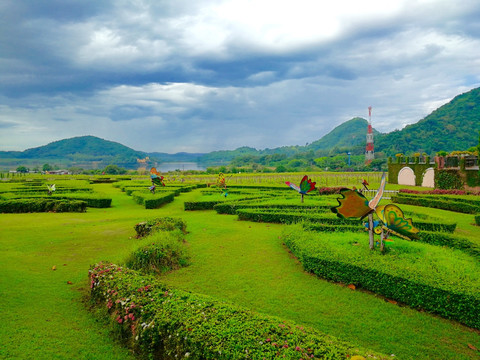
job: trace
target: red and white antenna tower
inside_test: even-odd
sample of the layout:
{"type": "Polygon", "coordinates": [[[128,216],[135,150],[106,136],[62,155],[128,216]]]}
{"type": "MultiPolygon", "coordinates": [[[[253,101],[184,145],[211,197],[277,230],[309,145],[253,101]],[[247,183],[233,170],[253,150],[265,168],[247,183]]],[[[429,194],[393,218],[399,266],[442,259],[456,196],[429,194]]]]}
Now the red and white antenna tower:
{"type": "Polygon", "coordinates": [[[374,150],[373,135],[371,121],[371,116],[372,108],[370,105],[368,108],[369,114],[368,131],[367,129],[366,141],[365,162],[365,164],[369,164],[374,158],[374,150]]]}

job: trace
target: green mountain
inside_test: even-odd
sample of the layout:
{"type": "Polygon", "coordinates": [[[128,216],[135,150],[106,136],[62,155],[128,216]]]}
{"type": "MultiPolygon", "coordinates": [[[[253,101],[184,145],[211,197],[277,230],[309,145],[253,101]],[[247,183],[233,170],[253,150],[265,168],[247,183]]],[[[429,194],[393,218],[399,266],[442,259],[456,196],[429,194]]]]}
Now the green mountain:
{"type": "MultiPolygon", "coordinates": [[[[349,151],[356,154],[362,154],[365,150],[365,145],[368,121],[362,118],[357,117],[343,123],[321,138],[305,146],[286,146],[270,149],[259,150],[249,147],[242,147],[234,150],[222,151],[217,151],[206,154],[200,158],[201,162],[206,163],[227,164],[235,158],[240,158],[254,160],[255,157],[266,157],[274,155],[283,155],[283,159],[287,157],[291,157],[300,154],[313,152],[316,156],[341,153],[346,153],[349,151]]],[[[380,134],[377,130],[373,129],[374,135],[377,136],[380,134]]]]}
{"type": "MultiPolygon", "coordinates": [[[[207,154],[197,153],[193,154],[187,153],[168,154],[164,153],[148,153],[137,151],[118,143],[91,136],[76,137],[53,142],[47,145],[20,151],[0,151],[0,168],[9,169],[22,165],[32,168],[48,163],[64,167],[102,168],[110,164],[115,164],[122,167],[133,169],[138,167],[137,159],[143,159],[149,155],[150,160],[145,166],[153,165],[157,162],[198,162],[209,165],[229,164],[235,159],[238,166],[255,163],[265,164],[288,162],[296,158],[303,159],[308,163],[314,158],[350,153],[354,155],[360,155],[364,153],[368,121],[357,117],[343,123],[318,140],[304,146],[286,146],[270,149],[259,150],[249,147],[242,147],[235,150],[215,151],[207,154]]],[[[477,88],[456,97],[418,122],[387,134],[381,134],[374,129],[375,149],[376,153],[382,152],[386,155],[392,156],[398,153],[424,152],[432,155],[439,151],[465,150],[478,144],[478,138],[480,127],[480,88],[477,88]]]]}
{"type": "Polygon", "coordinates": [[[105,157],[109,157],[136,158],[141,158],[145,156],[143,152],[136,151],[119,143],[102,139],[94,136],[82,136],[56,141],[48,144],[44,146],[28,149],[23,152],[23,157],[29,158],[38,157],[36,158],[63,157],[74,159],[79,156],[97,161],[102,161],[105,157]]]}
{"type": "Polygon", "coordinates": [[[477,88],[457,96],[448,103],[442,106],[423,119],[414,124],[407,126],[401,130],[397,130],[387,134],[375,140],[375,145],[376,151],[383,151],[390,156],[400,153],[407,154],[413,152],[427,153],[432,155],[439,151],[446,151],[465,150],[478,144],[478,139],[480,128],[480,88],[477,88]]]}
{"type": "MultiPolygon", "coordinates": [[[[363,152],[364,151],[366,140],[366,136],[368,124],[368,121],[362,118],[356,117],[339,125],[320,139],[312,143],[305,147],[306,150],[311,150],[315,151],[322,150],[326,150],[330,151],[335,148],[346,150],[361,146],[363,152]]],[[[380,134],[380,133],[373,128],[372,130],[375,138],[380,134]]]]}
{"type": "Polygon", "coordinates": [[[119,166],[130,168],[137,167],[137,159],[141,159],[148,156],[146,153],[134,150],[119,143],[106,140],[91,136],[82,136],[56,141],[43,146],[28,149],[22,152],[0,152],[0,158],[5,159],[0,164],[3,166],[10,166],[15,163],[24,165],[28,167],[37,166],[41,166],[45,163],[49,163],[56,164],[60,166],[70,167],[74,166],[88,168],[102,168],[110,164],[115,164],[119,166]]]}

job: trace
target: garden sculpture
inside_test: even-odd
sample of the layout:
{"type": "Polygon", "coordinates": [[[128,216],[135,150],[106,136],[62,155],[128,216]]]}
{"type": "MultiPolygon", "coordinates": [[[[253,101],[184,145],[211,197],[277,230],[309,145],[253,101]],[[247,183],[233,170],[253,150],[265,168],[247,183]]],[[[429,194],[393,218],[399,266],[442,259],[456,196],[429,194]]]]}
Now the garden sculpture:
{"type": "MultiPolygon", "coordinates": [[[[408,240],[413,238],[417,238],[418,229],[413,226],[411,219],[406,219],[402,210],[393,204],[378,206],[383,195],[386,183],[386,174],[383,173],[379,189],[375,195],[370,201],[362,194],[361,190],[344,188],[339,191],[342,198],[337,199],[339,205],[331,208],[332,212],[336,213],[339,218],[358,218],[362,219],[368,216],[368,223],[365,225],[369,232],[369,238],[370,248],[374,249],[374,233],[380,235],[380,247],[382,252],[384,248],[383,240],[387,239],[390,233],[408,240]],[[379,222],[373,222],[373,212],[378,216],[379,222]]],[[[368,183],[364,180],[362,184],[367,191],[368,183]]]]}
{"type": "Polygon", "coordinates": [[[163,181],[164,177],[157,171],[155,167],[152,167],[150,171],[152,186],[148,189],[153,193],[155,193],[156,186],[165,186],[164,182],[163,181]]]}
{"type": "Polygon", "coordinates": [[[52,195],[52,193],[56,190],[55,185],[56,184],[48,185],[47,183],[48,195],[52,195]]]}
{"type": "Polygon", "coordinates": [[[225,175],[221,172],[220,172],[217,179],[217,187],[221,189],[222,191],[222,195],[225,197],[227,197],[228,193],[227,192],[227,188],[225,175]]]}
{"type": "Polygon", "coordinates": [[[310,180],[306,174],[302,179],[300,183],[300,186],[297,186],[297,185],[287,181],[286,184],[296,191],[301,194],[301,201],[303,204],[304,200],[304,195],[315,189],[316,182],[312,182],[311,179],[310,180]]]}

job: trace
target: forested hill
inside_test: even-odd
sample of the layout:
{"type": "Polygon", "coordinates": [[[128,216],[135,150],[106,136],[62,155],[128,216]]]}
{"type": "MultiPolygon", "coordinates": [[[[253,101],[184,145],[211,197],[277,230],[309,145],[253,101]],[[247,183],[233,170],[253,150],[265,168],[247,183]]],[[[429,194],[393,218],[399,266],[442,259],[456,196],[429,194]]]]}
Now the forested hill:
{"type": "Polygon", "coordinates": [[[17,151],[13,152],[0,152],[0,156],[3,160],[0,165],[9,166],[16,163],[31,166],[35,164],[40,166],[44,163],[51,163],[66,167],[79,166],[87,168],[98,167],[103,167],[110,164],[115,164],[119,166],[132,167],[137,167],[137,159],[143,159],[148,155],[143,152],[134,150],[119,143],[102,139],[94,136],[81,136],[72,138],[56,141],[43,146],[28,149],[22,152],[17,151]]]}
{"type": "Polygon", "coordinates": [[[400,152],[406,154],[414,152],[433,154],[439,151],[446,151],[465,150],[478,144],[479,133],[480,129],[480,88],[477,88],[457,96],[448,103],[442,106],[423,119],[414,124],[407,126],[401,130],[397,130],[375,139],[375,145],[376,151],[383,151],[390,156],[400,152]]]}
{"type": "MultiPolygon", "coordinates": [[[[315,151],[322,150],[326,150],[330,151],[335,148],[339,149],[351,149],[356,146],[360,145],[364,148],[365,146],[368,121],[362,118],[356,117],[339,125],[330,132],[318,140],[313,142],[306,147],[306,150],[311,150],[315,151]]],[[[377,130],[373,129],[374,136],[381,134],[377,130]]]]}
{"type": "MultiPolygon", "coordinates": [[[[147,166],[158,162],[179,161],[194,161],[212,165],[229,164],[234,158],[239,166],[255,163],[268,164],[274,161],[284,161],[294,159],[311,159],[349,153],[353,155],[360,155],[364,153],[367,121],[361,118],[354,118],[341,124],[320,139],[304,146],[286,146],[270,149],[259,150],[248,147],[242,147],[235,150],[216,151],[206,154],[196,154],[180,153],[176,154],[148,153],[134,150],[122,144],[92,136],[82,136],[53,142],[47,145],[21,151],[0,152],[0,168],[10,168],[20,165],[42,165],[45,161],[65,167],[78,166],[86,168],[95,168],[112,164],[132,169],[140,166],[136,159],[144,159],[149,155],[150,161],[141,164],[147,166]]],[[[375,150],[377,154],[392,156],[398,153],[410,154],[414,152],[426,153],[432,155],[439,151],[466,150],[478,144],[480,125],[480,88],[477,88],[456,97],[418,122],[387,134],[381,134],[374,130],[375,138],[375,150]]]]}
{"type": "Polygon", "coordinates": [[[82,136],[56,141],[48,144],[44,146],[28,149],[23,152],[23,156],[29,158],[35,157],[39,158],[54,157],[66,157],[73,158],[80,155],[83,157],[101,159],[106,156],[119,156],[123,158],[133,158],[135,159],[144,157],[146,153],[138,151],[132,149],[119,143],[102,139],[94,136],[82,136]]]}
{"type": "MultiPolygon", "coordinates": [[[[257,150],[250,147],[242,147],[235,150],[214,151],[201,157],[201,161],[207,163],[228,163],[235,158],[241,158],[254,160],[259,157],[270,157],[275,154],[289,157],[306,153],[313,152],[317,156],[332,154],[345,153],[349,151],[353,153],[363,153],[365,146],[367,127],[368,123],[365,119],[356,117],[343,123],[321,138],[305,146],[286,146],[270,149],[257,150]]],[[[379,132],[373,129],[374,134],[379,135],[379,132]]]]}

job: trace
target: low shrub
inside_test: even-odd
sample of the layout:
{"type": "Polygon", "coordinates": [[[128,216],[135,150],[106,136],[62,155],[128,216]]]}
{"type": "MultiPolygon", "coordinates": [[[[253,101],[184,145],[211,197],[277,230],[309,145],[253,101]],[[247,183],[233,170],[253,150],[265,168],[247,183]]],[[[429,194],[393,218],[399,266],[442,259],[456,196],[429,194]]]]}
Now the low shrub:
{"type": "Polygon", "coordinates": [[[476,215],[475,218],[475,222],[477,226],[480,226],[480,215],[476,215]]]}
{"type": "Polygon", "coordinates": [[[446,199],[445,197],[439,198],[434,197],[430,196],[419,196],[411,195],[399,194],[393,197],[392,201],[396,203],[412,205],[435,208],[451,211],[470,214],[480,213],[480,205],[473,204],[468,202],[468,201],[456,199],[446,199]]]}
{"type": "MultiPolygon", "coordinates": [[[[319,208],[317,212],[312,210],[305,212],[295,211],[297,212],[288,212],[284,210],[278,210],[269,211],[268,209],[246,208],[236,210],[239,220],[244,220],[258,222],[265,222],[290,224],[303,221],[319,223],[323,225],[343,226],[346,225],[352,226],[356,225],[362,228],[364,221],[357,219],[341,219],[330,213],[322,213],[323,208],[319,208]]],[[[423,231],[429,231],[452,232],[455,230],[457,223],[445,223],[429,222],[421,220],[414,220],[414,226],[423,231]]]]}
{"type": "Polygon", "coordinates": [[[264,359],[282,358],[293,359],[306,358],[342,360],[358,355],[380,359],[388,359],[386,355],[372,353],[324,334],[316,330],[274,317],[259,314],[206,296],[168,288],[160,282],[158,278],[150,275],[142,275],[138,272],[111,264],[101,263],[91,267],[89,274],[92,300],[110,320],[117,333],[130,348],[148,358],[173,359],[177,358],[230,360],[243,358],[254,359],[264,359]]]}
{"type": "Polygon", "coordinates": [[[144,205],[146,209],[153,209],[158,208],[166,203],[174,201],[175,193],[171,192],[160,192],[153,194],[146,192],[136,191],[132,193],[133,200],[139,204],[144,205]]]}
{"type": "Polygon", "coordinates": [[[7,193],[3,195],[7,199],[50,199],[61,200],[59,199],[78,200],[84,201],[87,203],[87,207],[100,208],[107,208],[111,206],[112,199],[100,194],[92,193],[69,193],[48,195],[43,192],[38,194],[23,194],[7,193]]]}
{"type": "Polygon", "coordinates": [[[163,231],[156,232],[148,236],[149,244],[141,247],[136,250],[126,259],[125,264],[128,268],[145,272],[150,272],[159,274],[182,267],[187,266],[189,261],[183,241],[183,233],[179,230],[171,232],[163,231]]]}
{"type": "Polygon", "coordinates": [[[89,183],[92,184],[97,184],[114,183],[118,181],[118,179],[116,178],[91,178],[93,179],[89,179],[89,183]]]}
{"type": "Polygon", "coordinates": [[[480,257],[480,246],[472,242],[468,239],[454,234],[450,234],[438,232],[433,232],[423,231],[418,234],[420,239],[415,240],[422,242],[438,246],[445,246],[454,249],[458,249],[470,254],[476,257],[480,257]]]}
{"type": "Polygon", "coordinates": [[[367,230],[366,228],[361,226],[355,225],[336,225],[316,223],[304,222],[301,224],[304,229],[309,231],[324,232],[366,232],[367,230]]]}
{"type": "Polygon", "coordinates": [[[13,199],[0,201],[0,213],[17,213],[40,212],[85,212],[87,205],[86,201],[76,200],[53,199],[47,198],[37,198],[31,199],[13,199]]]}
{"type": "Polygon", "coordinates": [[[216,204],[223,202],[224,201],[219,200],[217,201],[204,201],[188,202],[184,202],[184,210],[188,211],[205,210],[212,210],[216,204]]]}
{"type": "Polygon", "coordinates": [[[112,198],[108,198],[107,196],[99,194],[91,193],[93,194],[73,194],[55,195],[51,196],[54,198],[58,198],[80,200],[87,202],[87,207],[98,208],[109,208],[112,202],[112,198]]]}
{"type": "Polygon", "coordinates": [[[238,209],[279,209],[298,210],[309,211],[307,210],[316,211],[322,210],[326,211],[330,211],[331,206],[327,205],[300,204],[296,205],[292,204],[280,204],[272,203],[274,204],[264,203],[260,204],[256,203],[246,202],[233,202],[229,203],[221,203],[214,206],[215,211],[220,214],[227,214],[234,215],[238,209]]]}
{"type": "Polygon", "coordinates": [[[137,234],[136,237],[138,238],[146,236],[157,231],[168,231],[179,230],[186,234],[187,232],[186,228],[187,226],[185,221],[179,218],[167,217],[158,218],[150,219],[146,221],[136,224],[134,228],[137,234]]]}
{"type": "Polygon", "coordinates": [[[354,285],[417,308],[423,309],[446,318],[454,319],[476,329],[480,329],[480,277],[480,268],[478,260],[465,254],[451,250],[399,239],[389,245],[386,254],[368,249],[368,237],[358,234],[347,234],[337,233],[329,235],[323,233],[320,237],[314,233],[303,231],[298,225],[288,227],[282,237],[285,243],[299,259],[306,270],[326,279],[354,285]]]}

